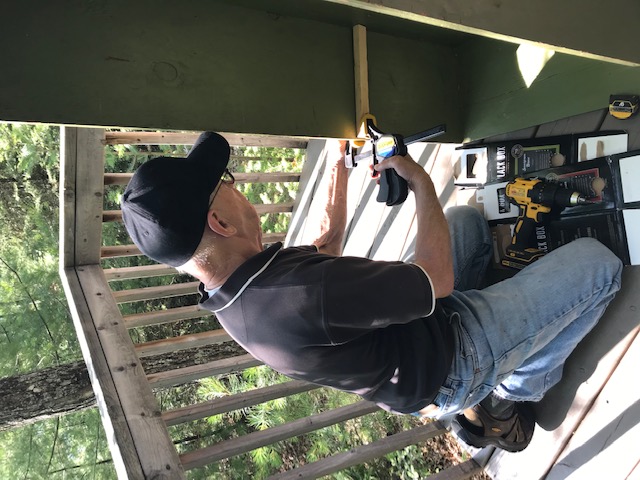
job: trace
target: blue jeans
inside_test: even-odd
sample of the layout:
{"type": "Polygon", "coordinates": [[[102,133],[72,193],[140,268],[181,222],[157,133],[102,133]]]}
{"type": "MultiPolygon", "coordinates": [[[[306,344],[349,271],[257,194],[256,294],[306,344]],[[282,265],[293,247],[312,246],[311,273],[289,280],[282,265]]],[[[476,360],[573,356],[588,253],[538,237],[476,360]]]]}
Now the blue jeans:
{"type": "Polygon", "coordinates": [[[492,254],[492,240],[486,221],[473,207],[453,207],[446,212],[452,239],[455,279],[455,292],[440,301],[453,325],[455,347],[451,370],[433,403],[439,407],[431,416],[445,419],[478,403],[493,391],[500,397],[515,401],[539,401],[549,389],[560,380],[565,360],[584,336],[593,328],[620,287],[622,263],[613,253],[595,239],[583,238],[552,251],[511,278],[480,290],[476,289],[480,284],[492,254]]]}

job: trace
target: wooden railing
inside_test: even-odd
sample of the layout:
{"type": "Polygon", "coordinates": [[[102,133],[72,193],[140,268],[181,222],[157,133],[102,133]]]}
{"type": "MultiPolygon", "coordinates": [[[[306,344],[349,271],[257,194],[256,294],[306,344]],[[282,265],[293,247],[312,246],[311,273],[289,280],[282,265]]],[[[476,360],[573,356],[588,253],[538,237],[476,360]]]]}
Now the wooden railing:
{"type": "MultiPolygon", "coordinates": [[[[73,315],[75,325],[92,381],[115,465],[120,478],[185,478],[185,471],[332,425],[373,413],[379,409],[370,402],[362,401],[211,445],[202,449],[178,455],[167,427],[260,404],[267,401],[309,391],[319,387],[304,382],[290,381],[171,410],[161,411],[153,391],[261,365],[250,354],[241,354],[146,374],[139,359],[195,348],[201,348],[232,341],[223,329],[214,329],[134,344],[128,330],[210,317],[212,313],[199,309],[195,295],[196,283],[185,279],[172,267],[148,263],[133,244],[102,245],[100,230],[103,223],[121,222],[121,214],[118,210],[104,209],[103,189],[114,185],[125,186],[132,172],[104,173],[104,147],[116,144],[192,144],[198,134],[138,132],[108,132],[96,129],[63,128],[62,154],[61,273],[73,315]],[[180,305],[172,308],[160,307],[150,311],[126,312],[125,306],[134,302],[147,302],[170,297],[182,298],[180,305]],[[164,279],[160,285],[127,289],[121,287],[130,279],[164,279]],[[114,257],[139,257],[140,263],[122,267],[105,267],[114,257]]],[[[279,475],[273,478],[317,478],[392,452],[442,434],[447,430],[439,422],[435,422],[401,432],[279,475]]],[[[231,145],[250,145],[307,148],[307,140],[237,135],[225,135],[231,145]]],[[[298,182],[305,175],[284,173],[250,173],[236,175],[237,182],[298,182]]],[[[432,477],[458,479],[467,478],[482,469],[473,459],[432,477]]],[[[293,203],[257,206],[259,213],[291,212],[296,208],[293,203]]],[[[266,242],[284,239],[284,233],[263,235],[266,242]]]]}

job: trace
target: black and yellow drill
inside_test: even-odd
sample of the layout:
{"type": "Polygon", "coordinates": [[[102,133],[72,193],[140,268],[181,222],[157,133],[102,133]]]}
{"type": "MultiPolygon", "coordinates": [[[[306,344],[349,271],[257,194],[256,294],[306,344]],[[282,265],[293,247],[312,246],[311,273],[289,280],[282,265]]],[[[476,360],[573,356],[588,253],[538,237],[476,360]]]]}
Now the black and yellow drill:
{"type": "Polygon", "coordinates": [[[502,265],[513,268],[521,269],[535,261],[547,252],[543,249],[529,247],[535,239],[535,229],[554,208],[558,212],[567,207],[595,203],[579,192],[570,190],[552,182],[547,182],[537,178],[526,179],[518,178],[506,184],[506,195],[511,203],[519,207],[519,215],[515,226],[511,243],[506,250],[506,256],[501,260],[502,265]]]}

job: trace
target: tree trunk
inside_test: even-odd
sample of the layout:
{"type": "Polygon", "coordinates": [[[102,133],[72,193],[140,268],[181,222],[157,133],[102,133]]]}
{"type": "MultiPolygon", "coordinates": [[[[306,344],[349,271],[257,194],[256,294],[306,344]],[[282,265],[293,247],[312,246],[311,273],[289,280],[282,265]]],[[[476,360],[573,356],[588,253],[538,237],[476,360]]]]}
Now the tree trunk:
{"type": "MultiPolygon", "coordinates": [[[[45,369],[22,375],[0,378],[0,431],[23,426],[45,419],[79,411],[95,405],[95,399],[86,367],[82,361],[45,369]]],[[[143,358],[141,362],[144,370],[148,374],[201,364],[215,360],[245,354],[244,350],[234,342],[225,343],[143,358]]]]}

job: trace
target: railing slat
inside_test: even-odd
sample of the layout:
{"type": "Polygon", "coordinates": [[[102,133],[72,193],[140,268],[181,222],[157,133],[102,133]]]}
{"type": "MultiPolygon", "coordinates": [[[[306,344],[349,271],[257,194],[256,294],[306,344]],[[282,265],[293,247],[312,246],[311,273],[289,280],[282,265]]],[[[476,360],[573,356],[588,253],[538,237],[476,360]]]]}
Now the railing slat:
{"type": "Polygon", "coordinates": [[[129,256],[137,256],[142,254],[136,245],[130,244],[132,245],[127,245],[105,246],[101,247],[101,259],[112,258],[124,257],[129,256]]]}
{"type": "MultiPolygon", "coordinates": [[[[140,250],[133,244],[131,245],[105,246],[101,247],[101,259],[141,255],[140,250]]],[[[264,244],[268,244],[283,241],[286,237],[286,233],[263,233],[262,238],[264,244]]]]}
{"type": "MultiPolygon", "coordinates": [[[[261,204],[255,204],[253,205],[259,215],[270,213],[288,213],[293,211],[293,203],[287,203],[261,204]]],[[[102,222],[122,222],[122,210],[104,210],[102,213],[102,222]]]]}
{"type": "Polygon", "coordinates": [[[204,364],[161,372],[147,375],[147,380],[153,388],[161,388],[179,385],[207,377],[217,375],[235,372],[252,367],[261,365],[263,363],[248,354],[214,361],[204,364]]]}
{"type": "Polygon", "coordinates": [[[240,437],[224,441],[208,447],[181,455],[180,459],[185,470],[201,467],[219,460],[240,454],[296,436],[301,435],[354,418],[366,415],[380,409],[371,402],[361,401],[356,403],[300,419],[275,427],[266,430],[254,432],[240,437]]]}
{"type": "Polygon", "coordinates": [[[197,294],[199,282],[188,282],[175,284],[124,290],[116,291],[112,291],[113,296],[117,303],[124,303],[176,296],[193,294],[197,294]]]}
{"type": "Polygon", "coordinates": [[[479,473],[485,470],[472,458],[464,462],[450,467],[437,473],[430,475],[428,480],[464,480],[470,478],[474,475],[479,473]]]}
{"type": "Polygon", "coordinates": [[[447,429],[437,420],[426,425],[419,426],[410,430],[403,431],[386,437],[366,445],[359,446],[347,452],[342,452],[327,458],[269,477],[270,480],[315,479],[371,460],[437,436],[446,433],[447,429]]]}
{"type": "Polygon", "coordinates": [[[194,319],[212,315],[212,312],[202,309],[197,305],[192,305],[188,306],[180,307],[156,311],[127,315],[123,317],[126,327],[131,328],[162,324],[182,320],[194,319]]]}
{"type": "Polygon", "coordinates": [[[214,399],[200,404],[192,405],[169,411],[163,412],[162,417],[167,426],[175,425],[256,405],[275,399],[306,392],[320,387],[317,385],[302,381],[294,380],[278,384],[260,388],[237,394],[214,399]]]}
{"type": "Polygon", "coordinates": [[[194,334],[190,334],[159,340],[137,344],[135,344],[135,349],[139,358],[156,355],[187,349],[222,343],[232,340],[226,331],[222,329],[217,329],[194,334]]]}
{"type": "MultiPolygon", "coordinates": [[[[292,182],[299,182],[301,174],[297,173],[274,172],[268,173],[257,172],[255,173],[237,173],[233,173],[236,183],[269,183],[292,182]]],[[[130,180],[133,174],[134,173],[104,173],[104,185],[126,185],[130,180]]]]}
{"type": "MultiPolygon", "coordinates": [[[[140,144],[149,145],[192,145],[199,136],[199,132],[191,133],[169,132],[121,132],[106,132],[105,139],[105,144],[115,145],[116,144],[123,144],[136,145],[140,144]]],[[[291,137],[260,135],[250,135],[219,132],[221,135],[226,138],[230,145],[237,146],[273,147],[294,148],[298,148],[305,149],[309,138],[303,137],[291,137]]]]}
{"type": "Polygon", "coordinates": [[[146,278],[160,276],[173,275],[178,272],[175,268],[162,264],[157,264],[153,265],[149,265],[129,267],[113,268],[108,268],[104,269],[104,274],[108,281],[112,281],[134,279],[146,278]]]}

